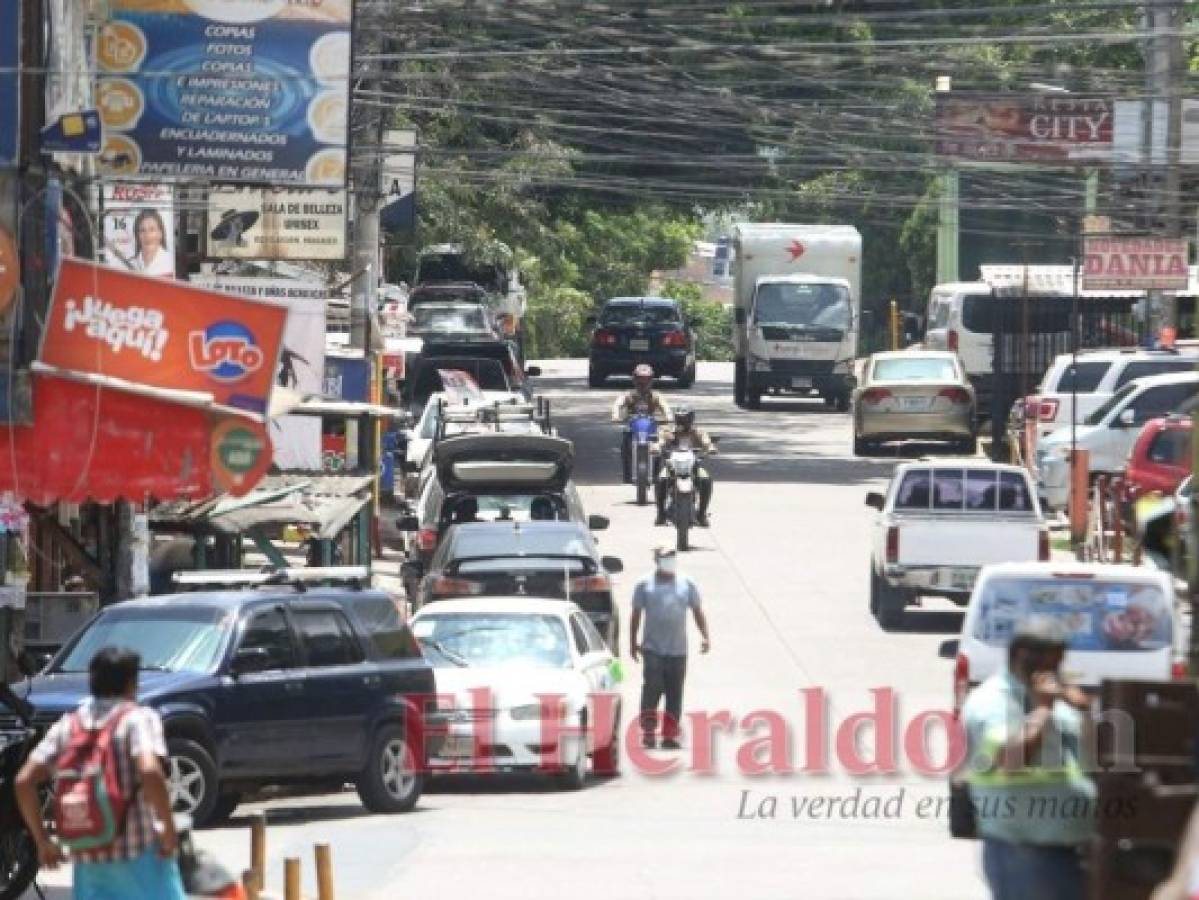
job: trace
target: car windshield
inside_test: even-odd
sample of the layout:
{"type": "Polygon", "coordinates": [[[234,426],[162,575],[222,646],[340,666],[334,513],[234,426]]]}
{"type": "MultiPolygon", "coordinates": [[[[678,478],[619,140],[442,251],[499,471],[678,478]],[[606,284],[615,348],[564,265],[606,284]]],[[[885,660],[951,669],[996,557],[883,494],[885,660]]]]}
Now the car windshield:
{"type": "Polygon", "coordinates": [[[914,356],[910,358],[888,358],[876,360],[873,370],[873,380],[880,381],[957,381],[958,377],[954,362],[948,358],[914,356]]]}
{"type": "Polygon", "coordinates": [[[850,323],[849,291],[842,285],[781,282],[769,282],[759,286],[754,299],[754,321],[760,325],[786,325],[824,327],[846,330],[850,323]]]}
{"type": "Polygon", "coordinates": [[[55,669],[62,672],[86,672],[93,655],[102,648],[112,646],[130,649],[140,654],[143,669],[194,672],[212,672],[222,656],[235,617],[227,610],[194,607],[121,609],[113,606],[92,622],[55,669]]]}
{"type": "Polygon", "coordinates": [[[662,303],[621,303],[605,305],[599,323],[604,326],[617,326],[635,324],[656,324],[679,323],[680,319],[674,306],[662,303]]]}
{"type": "MultiPolygon", "coordinates": [[[[433,642],[444,651],[441,656],[457,657],[472,666],[505,667],[567,668],[571,665],[566,631],[561,619],[553,615],[506,613],[433,613],[420,615],[413,624],[414,635],[423,643],[433,642]]],[[[443,666],[454,664],[448,660],[443,666]]]]}
{"type": "Polygon", "coordinates": [[[411,331],[430,331],[451,332],[460,331],[475,332],[488,330],[486,319],[481,307],[467,304],[449,305],[431,305],[418,306],[412,313],[411,331]]]}
{"type": "Polygon", "coordinates": [[[1158,585],[1066,576],[1059,578],[1032,578],[1004,577],[989,579],[982,588],[975,637],[992,646],[1004,646],[1009,643],[1017,626],[1034,614],[1056,620],[1067,632],[1069,649],[1076,651],[1110,652],[1153,651],[1172,647],[1173,621],[1168,600],[1158,585]]]}
{"type": "Polygon", "coordinates": [[[1084,424],[1093,426],[1101,424],[1106,417],[1115,409],[1124,403],[1127,398],[1138,389],[1138,384],[1130,383],[1116,392],[1106,401],[1085,418],[1084,424]]]}

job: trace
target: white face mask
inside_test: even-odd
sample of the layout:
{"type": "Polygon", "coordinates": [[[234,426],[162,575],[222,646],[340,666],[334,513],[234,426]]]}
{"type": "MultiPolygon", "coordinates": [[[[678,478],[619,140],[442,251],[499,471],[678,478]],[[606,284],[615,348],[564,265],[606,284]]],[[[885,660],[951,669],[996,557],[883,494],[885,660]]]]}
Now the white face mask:
{"type": "Polygon", "coordinates": [[[677,571],[677,558],[672,556],[660,558],[657,562],[657,568],[660,573],[667,575],[674,575],[677,571]]]}

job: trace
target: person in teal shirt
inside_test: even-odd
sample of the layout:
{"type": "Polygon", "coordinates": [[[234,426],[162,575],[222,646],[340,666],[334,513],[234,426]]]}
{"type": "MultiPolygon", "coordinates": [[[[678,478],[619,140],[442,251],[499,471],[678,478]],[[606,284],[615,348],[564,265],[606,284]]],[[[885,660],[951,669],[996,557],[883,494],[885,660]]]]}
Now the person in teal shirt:
{"type": "Polygon", "coordinates": [[[1085,886],[1080,851],[1094,831],[1095,785],[1084,771],[1081,750],[1089,699],[1079,688],[1065,685],[1059,673],[1068,641],[1055,619],[1034,616],[1019,625],[1009,646],[1007,667],[979,685],[966,700],[962,715],[967,737],[966,774],[983,850],[984,873],[994,900],[1084,900],[1085,886]]]}

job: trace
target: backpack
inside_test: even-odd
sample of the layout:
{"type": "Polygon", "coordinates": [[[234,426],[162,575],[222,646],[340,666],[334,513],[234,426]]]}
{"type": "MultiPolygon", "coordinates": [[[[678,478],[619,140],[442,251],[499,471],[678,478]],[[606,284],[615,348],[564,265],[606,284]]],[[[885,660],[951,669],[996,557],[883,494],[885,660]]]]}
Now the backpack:
{"type": "Polygon", "coordinates": [[[87,851],[106,847],[114,843],[124,828],[125,817],[132,800],[132,793],[123,790],[118,775],[118,762],[114,750],[114,733],[135,705],[125,704],[114,709],[100,727],[88,728],[83,725],[78,712],[71,713],[68,742],[55,763],[53,810],[58,840],[72,851],[87,851]]]}

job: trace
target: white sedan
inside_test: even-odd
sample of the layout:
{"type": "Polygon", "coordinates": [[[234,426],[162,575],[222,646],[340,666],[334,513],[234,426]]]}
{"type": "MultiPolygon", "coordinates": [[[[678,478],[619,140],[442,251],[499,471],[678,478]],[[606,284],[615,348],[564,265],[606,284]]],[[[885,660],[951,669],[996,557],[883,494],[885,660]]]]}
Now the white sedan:
{"type": "Polygon", "coordinates": [[[589,755],[598,773],[616,774],[619,763],[620,708],[616,690],[619,673],[612,654],[585,614],[572,601],[513,597],[448,600],[427,605],[413,618],[412,629],[434,667],[441,711],[448,722],[444,745],[429,761],[430,772],[530,772],[552,770],[564,788],[577,790],[585,784],[589,755]],[[553,711],[561,740],[546,743],[545,711],[553,711]],[[556,706],[545,699],[547,694],[563,698],[556,706]],[[587,727],[587,740],[577,736],[587,727]],[[604,723],[604,707],[612,711],[604,723]]]}

